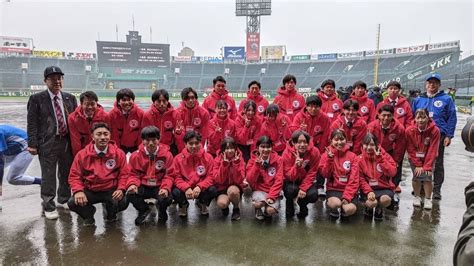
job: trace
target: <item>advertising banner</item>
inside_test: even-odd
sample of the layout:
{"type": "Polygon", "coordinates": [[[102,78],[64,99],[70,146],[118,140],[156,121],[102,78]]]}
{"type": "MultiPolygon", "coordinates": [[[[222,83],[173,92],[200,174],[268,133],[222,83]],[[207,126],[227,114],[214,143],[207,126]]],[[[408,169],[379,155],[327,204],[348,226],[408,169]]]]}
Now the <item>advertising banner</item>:
{"type": "Polygon", "coordinates": [[[458,48],[459,46],[459,41],[450,41],[452,42],[447,42],[431,44],[428,45],[428,50],[449,49],[447,48],[458,48]]]}
{"type": "Polygon", "coordinates": [[[154,69],[147,69],[141,68],[137,69],[133,68],[118,68],[118,67],[114,69],[114,74],[117,75],[154,75],[158,72],[154,69]]]}
{"type": "Polygon", "coordinates": [[[364,52],[362,51],[358,52],[354,52],[342,53],[338,53],[337,56],[338,59],[343,58],[355,58],[362,57],[364,56],[364,52]]]}
{"type": "Polygon", "coordinates": [[[71,52],[66,54],[68,59],[85,60],[91,60],[95,59],[96,55],[92,53],[81,53],[71,52]]]}
{"type": "Polygon", "coordinates": [[[417,52],[425,51],[427,45],[419,45],[415,46],[412,46],[399,48],[395,48],[396,50],[396,54],[412,53],[417,52]]]}
{"type": "Polygon", "coordinates": [[[47,51],[37,50],[33,50],[32,53],[32,55],[36,57],[51,58],[64,58],[64,52],[60,51],[47,51]]]}
{"type": "Polygon", "coordinates": [[[224,47],[224,59],[229,60],[241,60],[245,59],[245,47],[241,46],[237,47],[233,46],[235,47],[224,47]]]}
{"type": "Polygon", "coordinates": [[[332,53],[328,54],[321,54],[315,55],[316,57],[317,58],[313,59],[313,55],[311,59],[314,60],[322,60],[320,61],[329,60],[336,60],[337,58],[337,53],[332,53]]]}
{"type": "Polygon", "coordinates": [[[294,55],[290,57],[290,61],[301,61],[310,60],[311,56],[310,58],[310,55],[294,55]]]}
{"type": "MultiPolygon", "coordinates": [[[[394,54],[394,50],[393,48],[391,49],[387,49],[379,50],[379,55],[387,55],[394,54]]],[[[376,50],[368,50],[370,51],[365,51],[365,56],[367,57],[376,56],[376,50]]]]}
{"type": "Polygon", "coordinates": [[[192,58],[191,56],[174,56],[173,59],[174,62],[191,62],[192,58]]]}
{"type": "Polygon", "coordinates": [[[31,52],[33,48],[33,39],[31,38],[16,37],[0,36],[0,52],[11,53],[31,53],[31,52]]]}
{"type": "Polygon", "coordinates": [[[259,56],[260,48],[260,34],[258,33],[251,33],[247,32],[246,47],[246,52],[247,50],[246,57],[247,61],[256,61],[260,60],[260,54],[259,56]]]}
{"type": "Polygon", "coordinates": [[[222,63],[223,61],[223,57],[219,56],[201,56],[200,58],[202,62],[211,63],[222,63]]]}
{"type": "Polygon", "coordinates": [[[285,50],[284,46],[262,46],[262,55],[261,53],[262,60],[281,60],[285,54],[285,50]]]}

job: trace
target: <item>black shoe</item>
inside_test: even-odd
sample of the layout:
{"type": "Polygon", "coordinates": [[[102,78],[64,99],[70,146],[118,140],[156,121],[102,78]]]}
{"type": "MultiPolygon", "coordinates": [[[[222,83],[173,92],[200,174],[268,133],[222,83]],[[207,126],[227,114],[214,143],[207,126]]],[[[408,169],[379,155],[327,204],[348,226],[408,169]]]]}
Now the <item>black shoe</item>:
{"type": "Polygon", "coordinates": [[[441,200],[442,198],[441,193],[439,192],[433,192],[432,199],[435,200],[441,200]]]}
{"type": "Polygon", "coordinates": [[[340,216],[340,214],[338,210],[337,209],[335,210],[331,210],[329,214],[331,218],[336,219],[338,219],[340,216]]]}
{"type": "Polygon", "coordinates": [[[364,216],[368,218],[372,218],[374,215],[374,213],[373,208],[370,208],[370,209],[366,207],[364,211],[364,216]]]}
{"type": "Polygon", "coordinates": [[[135,225],[140,226],[138,225],[142,225],[145,221],[147,217],[150,212],[149,208],[148,210],[144,211],[140,211],[138,214],[137,218],[135,220],[135,225]]]}
{"type": "Polygon", "coordinates": [[[168,216],[166,208],[161,209],[160,207],[158,218],[158,221],[161,222],[166,222],[168,218],[168,216]]]}
{"type": "Polygon", "coordinates": [[[294,203],[292,199],[288,200],[286,200],[286,215],[291,217],[292,216],[295,214],[294,203]]]}
{"type": "Polygon", "coordinates": [[[228,215],[230,211],[228,207],[224,209],[222,209],[222,212],[223,216],[228,216],[228,215]]]}
{"type": "Polygon", "coordinates": [[[384,217],[384,213],[383,208],[377,207],[375,210],[374,216],[374,220],[377,221],[383,221],[384,217]]]}
{"type": "Polygon", "coordinates": [[[233,208],[233,210],[231,218],[232,221],[239,221],[240,219],[240,209],[238,208],[233,208]]]}
{"type": "Polygon", "coordinates": [[[300,218],[303,218],[307,216],[308,214],[308,210],[307,205],[299,204],[300,211],[299,212],[297,216],[300,218]]]}

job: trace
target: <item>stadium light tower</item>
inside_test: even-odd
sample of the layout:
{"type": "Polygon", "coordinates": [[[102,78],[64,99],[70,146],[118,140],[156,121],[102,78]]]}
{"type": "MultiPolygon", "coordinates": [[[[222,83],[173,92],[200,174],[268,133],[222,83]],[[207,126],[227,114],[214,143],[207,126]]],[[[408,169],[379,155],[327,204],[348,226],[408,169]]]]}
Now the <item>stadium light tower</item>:
{"type": "Polygon", "coordinates": [[[271,15],[271,0],[236,0],[236,16],[243,16],[247,17],[246,37],[246,57],[247,61],[260,61],[260,16],[266,16],[271,15]]]}
{"type": "Polygon", "coordinates": [[[378,86],[378,72],[380,53],[380,25],[379,23],[377,27],[376,44],[376,49],[374,65],[374,86],[378,86]]]}

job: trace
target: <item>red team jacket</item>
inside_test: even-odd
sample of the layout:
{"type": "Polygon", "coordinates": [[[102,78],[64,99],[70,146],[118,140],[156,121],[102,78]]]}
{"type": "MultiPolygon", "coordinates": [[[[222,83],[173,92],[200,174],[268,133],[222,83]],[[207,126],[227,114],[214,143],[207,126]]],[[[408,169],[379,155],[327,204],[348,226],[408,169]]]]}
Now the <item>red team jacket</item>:
{"type": "Polygon", "coordinates": [[[214,159],[213,168],[212,174],[214,178],[214,184],[218,192],[225,191],[232,185],[234,185],[240,188],[240,190],[243,190],[243,182],[245,174],[245,167],[241,152],[237,150],[239,154],[239,159],[235,161],[231,159],[231,162],[224,161],[222,153],[214,159]]]}
{"type": "Polygon", "coordinates": [[[290,92],[286,91],[284,87],[280,87],[278,90],[278,94],[275,98],[273,103],[278,105],[280,109],[280,113],[287,115],[291,122],[293,120],[294,116],[305,108],[305,98],[296,91],[296,89],[290,92]]]}
{"type": "Polygon", "coordinates": [[[330,119],[326,114],[320,111],[319,114],[313,117],[305,110],[296,115],[290,127],[290,131],[293,132],[297,130],[302,130],[306,132],[312,137],[313,145],[319,149],[320,153],[323,153],[328,145],[329,139],[330,133],[331,135],[330,128],[331,124],[330,119]]]}
{"type": "Polygon", "coordinates": [[[119,105],[115,101],[114,107],[108,114],[109,118],[111,131],[111,137],[119,148],[123,146],[129,148],[134,147],[138,147],[141,142],[140,134],[141,136],[142,121],[144,112],[136,103],[130,111],[127,117],[123,114],[122,110],[119,105]]]}
{"type": "Polygon", "coordinates": [[[203,191],[213,185],[212,169],[213,167],[213,157],[209,153],[205,153],[201,147],[201,150],[195,154],[190,154],[187,149],[183,149],[181,153],[176,156],[173,161],[173,177],[176,187],[183,192],[190,188],[193,189],[197,186],[203,191]]]}
{"type": "Polygon", "coordinates": [[[227,89],[224,94],[220,95],[214,91],[207,97],[204,100],[202,107],[206,109],[209,113],[211,118],[215,116],[216,114],[215,110],[216,108],[216,104],[218,100],[223,100],[227,103],[228,107],[228,112],[231,119],[235,119],[235,117],[237,114],[237,110],[235,102],[235,100],[229,95],[227,89]]]}
{"type": "Polygon", "coordinates": [[[369,156],[364,150],[359,157],[359,170],[360,186],[363,193],[366,194],[375,190],[381,189],[385,189],[394,190],[395,186],[392,179],[396,175],[397,171],[397,164],[388,153],[385,152],[382,147],[381,151],[381,155],[377,156],[369,156]]]}
{"type": "Polygon", "coordinates": [[[247,102],[251,100],[255,102],[257,107],[256,114],[257,114],[262,117],[264,116],[264,113],[269,104],[269,102],[261,95],[254,96],[252,93],[248,92],[247,93],[247,98],[243,100],[240,102],[238,110],[239,110],[239,113],[242,113],[244,111],[244,107],[247,102]]]}
{"type": "Polygon", "coordinates": [[[368,132],[369,132],[376,136],[383,149],[392,156],[392,157],[397,163],[402,161],[405,153],[406,145],[405,129],[403,127],[397,120],[393,120],[387,132],[384,133],[381,124],[380,120],[375,120],[368,125],[368,132]]]}
{"type": "Polygon", "coordinates": [[[367,133],[367,125],[361,118],[357,117],[354,121],[351,129],[349,129],[345,121],[345,116],[341,115],[332,123],[330,133],[336,129],[340,129],[344,131],[346,135],[348,145],[351,147],[351,151],[357,154],[360,154],[362,145],[361,143],[363,139],[367,133]]]}
{"type": "Polygon", "coordinates": [[[83,191],[85,189],[96,192],[99,191],[117,190],[119,189],[125,191],[127,188],[127,180],[129,173],[129,167],[127,164],[125,153],[120,149],[111,141],[108,145],[107,152],[104,157],[100,158],[94,147],[94,143],[90,143],[83,149],[79,151],[75,157],[71,167],[68,180],[72,193],[83,191]]]}
{"type": "Polygon", "coordinates": [[[259,132],[258,137],[263,136],[268,136],[272,140],[273,144],[273,150],[276,152],[283,152],[286,147],[287,141],[291,136],[291,133],[289,129],[291,122],[287,116],[282,114],[278,114],[275,120],[271,121],[265,117],[261,127],[260,134],[259,132]]]}
{"type": "Polygon", "coordinates": [[[200,133],[202,137],[202,142],[203,146],[207,137],[207,126],[210,120],[210,117],[208,112],[196,102],[196,104],[193,109],[188,109],[182,101],[180,107],[176,111],[176,116],[175,139],[179,151],[183,150],[184,146],[183,138],[186,132],[192,130],[196,131],[200,133]],[[177,128],[181,129],[181,133],[176,133],[177,128]]]}
{"type": "Polygon", "coordinates": [[[68,125],[70,133],[70,137],[72,150],[74,156],[82,149],[91,142],[91,129],[93,124],[97,122],[105,122],[110,126],[107,113],[103,110],[102,106],[98,105],[97,110],[92,119],[90,120],[85,116],[81,106],[78,106],[75,111],[68,116],[68,125]]]}
{"type": "Polygon", "coordinates": [[[438,151],[440,139],[440,132],[433,121],[431,119],[428,124],[426,129],[421,133],[418,127],[414,124],[406,129],[407,145],[407,151],[409,159],[416,167],[423,167],[423,171],[433,171],[433,165],[438,155],[438,151]]]}
{"type": "Polygon", "coordinates": [[[375,119],[375,106],[373,100],[369,99],[366,92],[363,96],[357,97],[353,92],[350,97],[350,99],[357,101],[359,105],[358,113],[362,120],[368,124],[375,119]]]}
{"type": "Polygon", "coordinates": [[[210,154],[215,155],[220,148],[221,143],[224,137],[231,137],[235,139],[236,129],[235,122],[227,116],[226,119],[222,119],[215,115],[208,124],[207,135],[208,133],[208,141],[207,150],[210,154]],[[217,130],[220,128],[220,131],[217,130]]]}
{"type": "Polygon", "coordinates": [[[357,155],[350,151],[347,145],[344,149],[340,151],[335,150],[332,146],[328,147],[335,156],[331,159],[326,152],[322,155],[320,163],[320,172],[323,177],[327,179],[326,185],[327,191],[338,191],[343,192],[342,198],[347,200],[349,202],[354,198],[359,188],[359,172],[357,155]]]}
{"type": "Polygon", "coordinates": [[[276,200],[279,196],[282,189],[283,183],[283,163],[280,157],[277,153],[273,152],[270,155],[268,167],[265,169],[260,165],[255,163],[256,158],[257,158],[255,153],[252,153],[251,159],[249,161],[247,167],[247,174],[246,179],[253,191],[262,191],[267,193],[267,199],[276,200]]]}
{"type": "MultiPolygon", "coordinates": [[[[396,103],[394,107],[394,117],[405,129],[409,127],[414,121],[414,119],[412,111],[410,104],[406,99],[405,97],[401,96],[399,96],[396,103]]],[[[375,116],[377,116],[378,112],[378,111],[382,106],[387,104],[391,104],[391,99],[387,96],[383,101],[378,104],[377,109],[375,116]]]]}
{"type": "Polygon", "coordinates": [[[173,135],[176,124],[176,112],[172,105],[168,103],[168,110],[162,113],[152,104],[148,110],[144,114],[142,123],[143,127],[150,126],[152,125],[157,127],[160,131],[160,143],[165,144],[169,146],[174,143],[174,135],[173,135]]]}
{"type": "Polygon", "coordinates": [[[148,187],[157,187],[161,189],[165,189],[170,193],[174,182],[172,178],[173,169],[172,167],[173,157],[169,150],[168,146],[160,143],[157,153],[152,160],[147,154],[144,146],[140,145],[137,151],[133,152],[129,159],[130,173],[127,183],[127,187],[134,185],[138,187],[141,185],[148,187]]]}
{"type": "Polygon", "coordinates": [[[245,120],[242,115],[238,115],[236,121],[235,119],[236,131],[236,140],[238,144],[247,146],[248,145],[253,145],[258,139],[260,137],[259,134],[263,121],[264,118],[260,116],[256,116],[251,120],[249,128],[245,126],[245,120]]]}
{"type": "Polygon", "coordinates": [[[331,123],[336,119],[337,119],[342,112],[343,108],[343,101],[338,98],[336,93],[334,94],[330,97],[326,96],[323,92],[318,92],[318,96],[319,96],[322,102],[321,111],[322,111],[327,114],[327,115],[330,119],[331,123]]]}
{"type": "Polygon", "coordinates": [[[284,177],[285,181],[296,182],[300,184],[299,188],[303,191],[307,191],[311,187],[315,180],[318,171],[320,158],[321,158],[319,150],[310,144],[307,151],[303,157],[303,165],[299,167],[295,165],[296,157],[294,154],[296,152],[294,146],[288,146],[284,152],[282,156],[283,165],[284,171],[284,177]]]}

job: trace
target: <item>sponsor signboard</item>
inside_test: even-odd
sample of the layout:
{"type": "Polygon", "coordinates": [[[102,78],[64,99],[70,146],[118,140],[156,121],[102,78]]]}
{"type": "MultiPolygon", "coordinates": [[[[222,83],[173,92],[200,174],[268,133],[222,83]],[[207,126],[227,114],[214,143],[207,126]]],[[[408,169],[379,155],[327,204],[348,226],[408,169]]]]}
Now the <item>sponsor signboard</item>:
{"type": "Polygon", "coordinates": [[[229,60],[241,60],[245,59],[245,47],[241,46],[235,47],[235,46],[233,47],[224,47],[224,59],[229,60]]]}
{"type": "Polygon", "coordinates": [[[192,58],[191,56],[174,56],[173,59],[174,62],[191,62],[192,58]]]}
{"type": "Polygon", "coordinates": [[[0,36],[0,52],[9,53],[31,53],[31,52],[33,48],[33,39],[31,38],[16,37],[0,36]]]}
{"type": "Polygon", "coordinates": [[[431,44],[428,45],[428,50],[435,50],[442,49],[455,48],[459,47],[459,41],[450,41],[452,42],[447,42],[431,44]]]}
{"type": "Polygon", "coordinates": [[[95,59],[96,55],[92,53],[81,53],[71,52],[67,53],[67,59],[85,60],[91,60],[95,59]]]}
{"type": "Polygon", "coordinates": [[[47,51],[37,50],[33,50],[32,53],[32,55],[36,57],[53,58],[64,58],[64,55],[65,53],[61,51],[47,51]]]}
{"type": "MultiPolygon", "coordinates": [[[[394,49],[393,48],[391,49],[385,49],[379,50],[379,55],[389,55],[394,53],[394,49]]],[[[370,51],[365,51],[365,56],[367,57],[376,56],[376,50],[368,50],[370,51]]]]}
{"type": "Polygon", "coordinates": [[[259,55],[260,49],[260,34],[258,33],[253,33],[247,32],[246,45],[246,57],[247,61],[256,61],[260,60],[260,53],[259,55]]]}
{"type": "Polygon", "coordinates": [[[212,63],[222,63],[223,61],[223,57],[219,56],[201,56],[201,58],[200,56],[201,62],[212,63]]]}
{"type": "Polygon", "coordinates": [[[342,53],[338,53],[337,56],[338,60],[340,58],[353,58],[362,57],[364,56],[364,52],[362,51],[358,52],[354,52],[342,53]]]}
{"type": "Polygon", "coordinates": [[[327,60],[336,60],[337,58],[337,53],[332,53],[328,54],[318,54],[311,57],[312,60],[318,60],[322,61],[327,60]]]}
{"type": "Polygon", "coordinates": [[[310,60],[311,56],[310,58],[310,55],[294,55],[290,57],[290,61],[301,61],[310,60]]]}
{"type": "Polygon", "coordinates": [[[395,48],[396,54],[412,53],[417,52],[421,52],[426,50],[426,46],[428,45],[418,45],[416,46],[412,46],[399,48],[395,48]]]}
{"type": "Polygon", "coordinates": [[[137,68],[138,69],[132,68],[115,68],[114,70],[114,74],[117,75],[156,75],[157,71],[155,69],[151,69],[137,68]]]}
{"type": "Polygon", "coordinates": [[[284,50],[285,50],[284,46],[262,46],[262,55],[261,53],[262,60],[281,60],[285,54],[284,50]]]}

